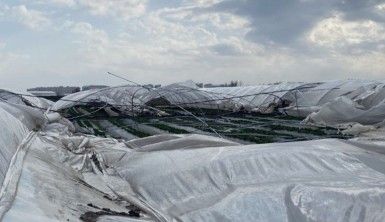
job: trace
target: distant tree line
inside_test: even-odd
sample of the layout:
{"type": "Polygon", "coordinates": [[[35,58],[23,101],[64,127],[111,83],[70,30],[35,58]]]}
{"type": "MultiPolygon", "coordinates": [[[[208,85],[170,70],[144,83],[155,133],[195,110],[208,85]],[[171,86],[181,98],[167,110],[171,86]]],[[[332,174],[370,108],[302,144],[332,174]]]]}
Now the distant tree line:
{"type": "Polygon", "coordinates": [[[231,81],[229,83],[219,84],[205,83],[207,84],[201,83],[197,83],[197,86],[201,88],[206,88],[223,87],[235,87],[242,86],[242,82],[240,81],[235,80],[231,81]]]}

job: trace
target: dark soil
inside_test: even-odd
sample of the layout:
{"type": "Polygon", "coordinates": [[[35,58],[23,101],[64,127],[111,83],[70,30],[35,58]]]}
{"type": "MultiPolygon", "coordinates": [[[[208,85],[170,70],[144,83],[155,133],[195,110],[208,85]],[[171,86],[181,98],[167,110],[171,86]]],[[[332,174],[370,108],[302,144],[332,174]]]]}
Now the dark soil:
{"type": "Polygon", "coordinates": [[[96,209],[99,211],[93,212],[95,211],[90,211],[86,212],[80,216],[80,220],[86,222],[96,222],[100,216],[113,216],[132,217],[139,218],[140,216],[140,212],[137,210],[131,210],[128,212],[119,212],[113,211],[108,208],[100,208],[96,206],[91,203],[90,203],[86,205],[88,206],[96,209]]]}

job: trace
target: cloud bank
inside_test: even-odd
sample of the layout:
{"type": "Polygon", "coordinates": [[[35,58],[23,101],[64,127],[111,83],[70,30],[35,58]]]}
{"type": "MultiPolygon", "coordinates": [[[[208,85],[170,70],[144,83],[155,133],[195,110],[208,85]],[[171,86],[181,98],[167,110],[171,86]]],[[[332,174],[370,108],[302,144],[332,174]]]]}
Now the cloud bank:
{"type": "Polygon", "coordinates": [[[168,83],[190,79],[201,82],[221,82],[233,80],[240,80],[248,84],[284,81],[317,81],[333,79],[361,78],[378,79],[385,78],[385,4],[383,0],[327,0],[323,1],[307,0],[241,0],[161,0],[157,1],[137,0],[61,0],[13,1],[7,0],[0,4],[0,24],[2,32],[0,36],[0,56],[4,62],[0,62],[0,76],[3,80],[1,87],[8,86],[22,88],[44,84],[59,85],[98,83],[109,84],[122,84],[121,80],[113,79],[105,74],[108,71],[119,73],[135,81],[145,83],[168,83]]]}

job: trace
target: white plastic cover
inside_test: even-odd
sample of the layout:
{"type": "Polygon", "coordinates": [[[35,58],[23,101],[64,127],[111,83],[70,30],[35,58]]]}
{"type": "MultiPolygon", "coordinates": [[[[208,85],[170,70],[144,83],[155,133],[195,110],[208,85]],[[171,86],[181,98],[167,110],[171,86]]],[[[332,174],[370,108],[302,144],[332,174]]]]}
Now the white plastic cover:
{"type": "MultiPolygon", "coordinates": [[[[126,205],[133,203],[144,212],[144,217],[136,219],[110,215],[99,217],[100,221],[146,221],[150,220],[165,221],[286,221],[291,222],[314,221],[326,222],[345,221],[382,221],[385,216],[385,157],[385,144],[377,143],[375,147],[362,141],[323,140],[289,143],[281,143],[245,146],[214,137],[198,135],[162,135],[129,141],[122,143],[113,139],[82,135],[74,136],[62,125],[55,123],[47,126],[27,143],[27,150],[14,198],[8,211],[3,215],[3,221],[45,221],[77,220],[88,212],[99,212],[103,207],[115,212],[127,212],[126,205]]],[[[29,131],[28,127],[7,112],[12,109],[0,109],[0,120],[5,131],[10,132],[0,139],[1,149],[12,150],[29,131]]]]}
{"type": "Polygon", "coordinates": [[[294,99],[294,92],[299,88],[306,87],[308,84],[300,83],[278,83],[280,84],[262,85],[253,86],[235,87],[228,87],[206,88],[200,90],[213,93],[223,95],[228,98],[233,98],[230,100],[247,109],[257,108],[262,112],[269,112],[268,110],[264,111],[264,110],[272,106],[277,106],[281,105],[286,100],[292,102],[294,99]]]}
{"type": "Polygon", "coordinates": [[[19,93],[12,91],[8,90],[0,89],[0,99],[1,99],[13,104],[23,105],[32,106],[44,110],[48,109],[52,104],[53,106],[53,102],[43,98],[37,97],[29,93],[19,93]]]}
{"type": "MultiPolygon", "coordinates": [[[[153,90],[146,94],[143,99],[147,104],[151,104],[160,99],[164,100],[171,105],[192,108],[220,109],[221,110],[232,109],[235,104],[228,104],[230,100],[225,99],[224,95],[220,93],[207,92],[199,89],[196,84],[191,81],[186,82],[173,84],[153,90]]],[[[163,105],[168,105],[167,103],[163,105]]]]}
{"type": "Polygon", "coordinates": [[[346,96],[339,97],[332,101],[323,105],[319,111],[310,115],[306,121],[308,122],[329,125],[345,125],[349,124],[358,123],[365,125],[372,125],[377,124],[385,120],[385,84],[379,84],[374,89],[365,91],[357,97],[353,99],[346,96]]]}
{"type": "Polygon", "coordinates": [[[127,85],[122,86],[112,87],[83,91],[66,96],[61,99],[54,104],[52,108],[54,110],[60,110],[78,105],[82,105],[90,103],[100,103],[100,105],[107,104],[111,105],[120,110],[124,112],[130,112],[133,110],[143,107],[143,103],[141,99],[142,94],[148,92],[145,88],[137,86],[127,85]]]}
{"type": "Polygon", "coordinates": [[[223,110],[237,110],[242,107],[249,110],[256,109],[260,112],[273,112],[269,108],[282,106],[285,100],[291,102],[295,99],[293,92],[302,87],[308,87],[309,84],[299,83],[285,83],[266,85],[239,87],[205,88],[205,89],[198,88],[195,83],[191,81],[177,83],[156,89],[148,89],[138,86],[126,86],[114,87],[98,90],[93,90],[81,92],[69,95],[56,102],[52,109],[59,110],[86,103],[93,102],[105,103],[117,107],[124,107],[136,111],[134,108],[147,108],[150,106],[170,106],[192,108],[216,109],[223,110]]]}
{"type": "Polygon", "coordinates": [[[199,90],[193,82],[189,81],[186,82],[173,84],[157,89],[148,89],[144,87],[130,85],[93,90],[84,91],[69,95],[64,97],[53,105],[53,110],[60,110],[72,107],[72,106],[88,104],[93,102],[101,105],[106,104],[113,106],[123,112],[127,114],[134,112],[139,112],[145,109],[152,109],[151,105],[169,105],[179,107],[217,109],[221,109],[225,110],[234,108],[234,104],[225,99],[223,95],[220,94],[210,93],[199,90]]]}
{"type": "Polygon", "coordinates": [[[157,89],[148,89],[138,86],[123,86],[82,92],[70,95],[54,104],[53,109],[58,110],[85,103],[95,102],[101,105],[108,104],[128,114],[140,112],[153,106],[170,106],[190,108],[201,108],[238,111],[243,108],[247,110],[262,113],[272,113],[278,110],[291,116],[305,117],[309,116],[307,122],[334,126],[346,123],[374,124],[384,121],[383,106],[385,95],[385,84],[381,81],[357,80],[344,80],[342,81],[331,81],[320,83],[281,83],[277,84],[237,87],[205,88],[198,88],[192,81],[181,83],[173,84],[157,89]]]}
{"type": "Polygon", "coordinates": [[[326,140],[291,143],[193,149],[155,151],[151,152],[129,152],[118,161],[110,160],[113,167],[123,179],[129,182],[131,195],[147,205],[159,219],[170,221],[287,221],[291,222],[312,221],[332,222],[339,221],[383,221],[385,211],[382,206],[385,202],[385,159],[382,154],[374,153],[345,142],[334,140],[326,140]]]}
{"type": "Polygon", "coordinates": [[[320,83],[314,87],[298,90],[296,93],[296,100],[294,100],[290,107],[285,109],[287,114],[294,116],[298,116],[305,117],[311,113],[320,110],[322,106],[338,98],[343,96],[352,100],[358,99],[363,95],[370,91],[374,90],[377,86],[383,84],[380,82],[364,80],[338,80],[336,81],[331,81],[320,83]]]}
{"type": "MultiPolygon", "coordinates": [[[[4,198],[4,193],[11,192],[3,183],[0,199],[0,217],[5,221],[76,221],[89,212],[99,212],[103,207],[115,212],[127,212],[127,205],[134,204],[142,210],[141,217],[136,219],[113,215],[105,215],[95,219],[102,221],[276,221],[299,222],[317,221],[321,222],[350,221],[385,221],[385,156],[384,127],[376,136],[374,141],[367,138],[348,141],[332,139],[290,143],[278,143],[246,146],[222,139],[203,135],[162,135],[122,142],[112,139],[83,135],[73,136],[66,126],[56,122],[46,126],[44,130],[31,134],[32,130],[45,123],[42,111],[26,106],[10,93],[6,92],[1,95],[8,102],[0,102],[0,183],[7,182],[10,170],[19,172],[10,176],[15,180],[13,193],[4,198]],[[25,144],[24,156],[19,157],[16,151],[21,144],[25,144]],[[10,165],[16,156],[19,168],[10,165]]],[[[233,95],[245,95],[249,92],[270,92],[248,101],[260,107],[266,103],[277,103],[276,98],[292,98],[288,91],[297,93],[295,106],[305,109],[311,107],[318,111],[309,116],[308,122],[332,125],[355,123],[383,126],[385,103],[385,84],[368,81],[345,81],[320,84],[259,87],[261,89],[234,88],[233,95]],[[326,92],[317,94],[315,89],[326,92]]],[[[56,103],[55,108],[69,107],[84,102],[104,102],[120,107],[126,104],[144,104],[157,98],[160,93],[148,94],[148,90],[139,87],[125,86],[120,88],[83,92],[56,103]]],[[[161,97],[175,104],[183,104],[185,100],[192,102],[213,97],[207,92],[191,89],[192,85],[169,85],[172,90],[177,89],[178,96],[166,89],[158,89],[163,93],[161,97]]],[[[227,94],[218,97],[226,98],[227,94]]],[[[50,118],[54,121],[60,118],[50,118]]]]}
{"type": "Polygon", "coordinates": [[[14,105],[0,101],[0,184],[2,184],[4,180],[6,174],[9,167],[10,162],[18,147],[21,144],[23,139],[27,136],[30,131],[43,123],[43,115],[37,111],[30,108],[14,105]]]}
{"type": "Polygon", "coordinates": [[[343,81],[332,81],[320,83],[280,83],[276,84],[236,87],[199,88],[191,81],[173,84],[156,89],[148,89],[138,86],[126,86],[112,87],[99,90],[93,90],[76,93],[63,98],[54,104],[53,110],[59,110],[82,104],[93,102],[111,105],[126,113],[139,112],[152,106],[170,106],[192,108],[219,109],[220,110],[238,110],[241,108],[251,111],[263,113],[272,113],[278,109],[289,115],[293,116],[306,117],[311,113],[319,111],[324,105],[341,97],[346,97],[358,103],[367,109],[379,103],[382,98],[381,90],[384,84],[380,81],[352,80],[345,80],[343,81]]]}

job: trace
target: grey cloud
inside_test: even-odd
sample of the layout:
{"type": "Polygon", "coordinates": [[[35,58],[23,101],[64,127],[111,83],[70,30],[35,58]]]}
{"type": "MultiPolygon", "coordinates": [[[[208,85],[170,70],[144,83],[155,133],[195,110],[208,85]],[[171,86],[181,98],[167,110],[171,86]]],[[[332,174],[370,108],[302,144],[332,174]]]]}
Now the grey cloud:
{"type": "Polygon", "coordinates": [[[150,10],[154,10],[166,8],[171,8],[180,7],[182,5],[182,1],[180,0],[157,0],[155,1],[149,1],[147,7],[150,10]]]}
{"type": "Polygon", "coordinates": [[[355,20],[368,19],[373,20],[380,23],[384,23],[385,21],[385,17],[377,13],[375,13],[375,7],[380,4],[385,3],[385,0],[344,0],[346,1],[342,1],[337,5],[337,9],[342,12],[344,12],[345,18],[345,19],[350,20],[355,20]]]}
{"type": "Polygon", "coordinates": [[[223,43],[219,44],[217,44],[211,47],[211,51],[219,55],[225,56],[229,56],[238,55],[242,54],[241,50],[234,46],[234,45],[223,43]]]}
{"type": "Polygon", "coordinates": [[[372,19],[378,22],[384,22],[383,17],[374,12],[374,7],[379,4],[385,2],[385,0],[319,0],[240,0],[226,0],[213,6],[209,9],[203,9],[200,11],[223,11],[233,13],[242,16],[248,17],[251,22],[252,30],[247,34],[248,39],[259,43],[270,44],[296,44],[299,39],[318,22],[323,19],[331,16],[337,12],[343,13],[347,19],[353,20],[368,19],[372,19]]]}

